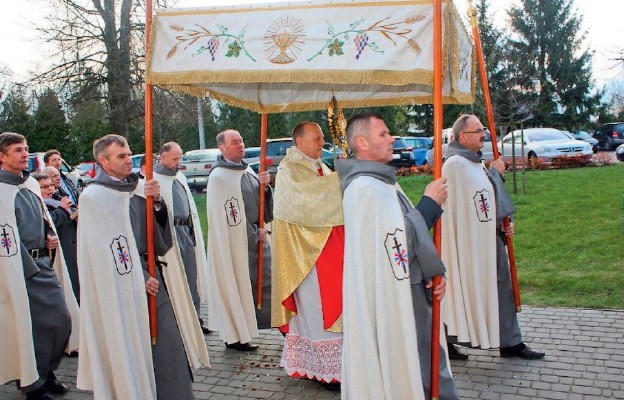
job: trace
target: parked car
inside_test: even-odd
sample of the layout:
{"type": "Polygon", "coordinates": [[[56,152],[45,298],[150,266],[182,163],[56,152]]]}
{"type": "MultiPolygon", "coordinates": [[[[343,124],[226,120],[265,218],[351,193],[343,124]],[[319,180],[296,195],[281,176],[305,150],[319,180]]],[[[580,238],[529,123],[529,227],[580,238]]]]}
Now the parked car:
{"type": "Polygon", "coordinates": [[[398,136],[394,136],[393,151],[392,160],[388,164],[397,168],[411,168],[414,164],[414,155],[410,146],[403,137],[398,136]]]}
{"type": "Polygon", "coordinates": [[[612,151],[619,145],[624,143],[624,122],[613,122],[604,124],[598,129],[594,132],[593,137],[594,139],[598,140],[598,147],[603,148],[608,151],[612,151]]]}
{"type": "MultiPolygon", "coordinates": [[[[61,172],[73,183],[76,188],[80,189],[82,186],[80,183],[79,174],[77,170],[69,165],[64,159],[61,159],[61,172]]],[[[28,168],[30,172],[41,171],[45,166],[43,159],[45,153],[42,152],[29,153],[29,164],[28,168]]]]}
{"type": "Polygon", "coordinates": [[[99,167],[95,161],[85,161],[87,162],[82,162],[75,166],[76,170],[79,174],[79,185],[83,187],[92,179],[94,178],[96,174],[99,167]]]}
{"type": "Polygon", "coordinates": [[[293,142],[292,138],[280,138],[276,139],[268,139],[266,143],[266,168],[273,180],[277,172],[279,164],[285,155],[286,155],[287,149],[293,146],[293,142]]]}
{"type": "Polygon", "coordinates": [[[333,171],[335,167],[335,159],[342,159],[344,156],[342,149],[338,146],[334,146],[330,143],[325,143],[322,152],[322,162],[328,166],[333,171]]]}
{"type": "Polygon", "coordinates": [[[591,136],[588,132],[584,131],[576,130],[578,131],[571,131],[572,136],[573,135],[576,140],[580,140],[584,141],[588,143],[592,146],[592,150],[595,152],[597,151],[599,142],[591,136]]]}
{"type": "Polygon", "coordinates": [[[140,164],[141,158],[145,155],[143,154],[133,154],[135,155],[131,155],[132,165],[132,172],[136,174],[139,174],[140,172],[140,164]]]}
{"type": "Polygon", "coordinates": [[[558,129],[550,128],[530,128],[525,130],[522,137],[520,130],[513,131],[505,136],[499,145],[499,150],[506,161],[512,162],[514,153],[518,162],[522,155],[529,166],[535,166],[538,160],[549,165],[555,157],[582,157],[589,163],[593,153],[591,145],[585,142],[570,138],[558,129]],[[521,138],[524,137],[524,147],[521,138]],[[522,148],[524,148],[524,153],[522,153],[522,148]],[[512,146],[514,150],[512,154],[512,146]]]}
{"type": "Polygon", "coordinates": [[[259,147],[250,147],[245,149],[245,154],[243,160],[257,173],[259,172],[261,148],[259,147]]]}
{"type": "Polygon", "coordinates": [[[426,157],[428,150],[432,148],[432,144],[433,142],[432,138],[426,137],[416,137],[411,136],[402,138],[407,142],[408,145],[412,147],[412,151],[414,155],[414,162],[416,166],[419,166],[427,164],[427,159],[426,157]]]}
{"type": "Polygon", "coordinates": [[[624,144],[619,146],[618,146],[615,152],[616,156],[619,161],[624,162],[624,144]]]}
{"type": "MultiPolygon", "coordinates": [[[[494,159],[491,138],[489,130],[485,127],[485,142],[484,146],[481,150],[481,161],[488,161],[494,159]]],[[[447,128],[442,130],[442,150],[443,160],[446,156],[447,149],[448,147],[448,143],[454,140],[454,136],[452,132],[452,128],[447,128]]],[[[434,151],[433,146],[432,148],[428,150],[426,156],[428,164],[433,168],[434,156],[434,151]]],[[[432,143],[432,147],[433,145],[433,137],[431,137],[432,143]]]]}
{"type": "Polygon", "coordinates": [[[189,188],[201,192],[206,188],[208,176],[212,167],[221,153],[217,148],[195,150],[187,151],[183,156],[180,163],[179,169],[186,177],[189,188]]]}

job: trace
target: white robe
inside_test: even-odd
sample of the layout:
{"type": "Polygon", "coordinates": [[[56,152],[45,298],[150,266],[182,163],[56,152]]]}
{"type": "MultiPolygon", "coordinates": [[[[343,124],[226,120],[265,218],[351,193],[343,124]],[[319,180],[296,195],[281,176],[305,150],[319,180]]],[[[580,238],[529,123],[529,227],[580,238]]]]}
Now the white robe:
{"type": "Polygon", "coordinates": [[[196,207],[191,193],[186,183],[186,179],[182,173],[178,172],[176,176],[170,176],[154,173],[154,179],[160,183],[160,193],[168,207],[167,208],[173,244],[169,250],[162,259],[167,263],[167,267],[162,269],[166,285],[174,289],[168,291],[171,302],[177,321],[185,321],[181,324],[192,328],[180,331],[189,363],[191,368],[210,367],[208,354],[204,337],[198,322],[198,317],[189,290],[183,262],[173,221],[173,198],[172,189],[174,180],[178,180],[184,188],[189,200],[189,207],[191,211],[192,224],[196,241],[195,253],[198,281],[189,284],[198,284],[201,298],[211,304],[208,287],[209,279],[203,237],[196,207]]]}
{"type": "Polygon", "coordinates": [[[458,342],[466,343],[486,349],[499,347],[500,343],[498,305],[496,248],[496,208],[493,188],[481,164],[473,162],[459,155],[455,155],[445,161],[441,175],[447,178],[448,196],[443,208],[442,221],[442,241],[441,258],[447,269],[447,292],[442,303],[442,317],[448,328],[448,335],[457,337],[458,342]]]}
{"type": "Polygon", "coordinates": [[[254,173],[249,167],[245,170],[237,170],[220,167],[211,172],[207,186],[207,207],[208,229],[207,252],[209,269],[214,275],[216,313],[220,339],[227,344],[238,342],[247,343],[253,338],[258,336],[258,331],[249,271],[246,214],[241,189],[241,178],[244,173],[254,173]]]}
{"type": "Polygon", "coordinates": [[[78,368],[77,387],[84,390],[93,390],[95,399],[112,399],[137,400],[156,399],[156,390],[151,350],[147,299],[143,271],[129,216],[130,200],[133,195],[142,195],[144,189],[141,181],[133,192],[122,192],[94,184],[87,187],[81,195],[80,212],[78,227],[78,260],[81,289],[81,320],[80,353],[78,368]],[[121,246],[125,262],[121,259],[119,251],[121,246]],[[104,218],[108,223],[102,224],[104,218]]]}
{"type": "Polygon", "coordinates": [[[345,254],[343,292],[343,319],[344,335],[343,344],[342,399],[371,400],[424,399],[418,354],[416,333],[409,276],[404,220],[397,197],[396,187],[369,176],[360,176],[353,180],[344,191],[343,202],[345,229],[345,254]],[[394,256],[398,250],[400,255],[394,256]]]}
{"type": "MultiPolygon", "coordinates": [[[[3,345],[4,352],[0,358],[0,383],[20,379],[22,388],[28,386],[39,379],[35,357],[32,330],[32,325],[21,254],[20,239],[15,213],[15,202],[16,196],[20,189],[25,188],[36,194],[40,201],[43,215],[49,226],[56,232],[54,224],[41,196],[39,184],[34,178],[30,177],[22,185],[13,185],[0,182],[0,234],[7,233],[5,240],[9,240],[4,248],[0,246],[1,265],[0,272],[0,319],[3,323],[0,332],[0,341],[3,345]]],[[[69,349],[74,350],[78,348],[79,327],[79,311],[65,263],[60,244],[52,266],[61,284],[72,322],[72,332],[69,343],[69,349]]]]}

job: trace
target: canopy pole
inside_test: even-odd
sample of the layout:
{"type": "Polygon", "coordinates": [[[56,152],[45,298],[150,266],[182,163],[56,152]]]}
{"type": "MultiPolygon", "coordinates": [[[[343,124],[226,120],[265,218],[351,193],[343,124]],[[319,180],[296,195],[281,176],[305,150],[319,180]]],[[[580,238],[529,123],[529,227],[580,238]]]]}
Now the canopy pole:
{"type": "MultiPolygon", "coordinates": [[[[145,147],[146,173],[145,179],[150,181],[153,177],[153,87],[146,80],[145,97],[145,147]]],[[[148,272],[151,277],[155,277],[155,261],[154,238],[154,219],[153,198],[150,196],[146,196],[146,217],[148,272]]],[[[150,325],[150,332],[152,345],[156,345],[157,339],[156,295],[148,295],[148,306],[150,325]]],[[[145,46],[147,55],[149,47],[150,33],[152,18],[152,0],[146,0],[145,46]]]]}
{"type": "MultiPolygon", "coordinates": [[[[258,241],[258,260],[257,283],[257,297],[256,306],[259,311],[262,306],[263,267],[263,255],[264,241],[258,241]]],[[[260,146],[261,150],[260,159],[260,164],[259,173],[266,171],[266,145],[268,125],[268,114],[264,113],[261,116],[261,139],[260,146]]],[[[260,182],[259,203],[259,214],[258,225],[259,229],[264,229],[264,218],[265,198],[264,194],[265,190],[265,185],[260,182]]],[[[268,240],[267,235],[264,240],[268,240]]]]}
{"type": "MultiPolygon", "coordinates": [[[[481,80],[490,134],[494,159],[498,159],[500,156],[497,145],[497,132],[495,124],[489,88],[489,84],[484,61],[484,57],[478,28],[476,18],[476,11],[472,5],[472,0],[469,0],[469,13],[478,61],[481,80]]],[[[514,301],[517,312],[521,312],[521,302],[519,286],[513,241],[512,236],[505,236],[509,261],[514,301]]],[[[504,217],[503,222],[504,229],[510,227],[510,221],[509,217],[504,217]]]]}
{"type": "MultiPolygon", "coordinates": [[[[443,112],[443,95],[442,90],[443,86],[442,55],[442,0],[433,0],[433,14],[434,30],[433,34],[434,56],[433,104],[434,158],[434,180],[440,178],[442,166],[442,138],[443,112]]],[[[432,300],[431,368],[430,399],[437,400],[439,397],[440,334],[440,299],[433,295],[432,300]]],[[[438,254],[441,255],[441,223],[439,219],[434,226],[434,241],[438,254]]],[[[441,282],[441,276],[433,276],[432,293],[441,282]]]]}

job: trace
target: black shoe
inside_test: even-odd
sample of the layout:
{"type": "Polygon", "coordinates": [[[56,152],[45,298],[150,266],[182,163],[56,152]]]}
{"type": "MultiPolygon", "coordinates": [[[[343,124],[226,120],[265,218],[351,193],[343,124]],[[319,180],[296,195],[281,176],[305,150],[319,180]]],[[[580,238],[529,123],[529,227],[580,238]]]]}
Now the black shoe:
{"type": "Polygon", "coordinates": [[[47,380],[43,386],[48,392],[55,394],[63,394],[67,392],[68,388],[57,379],[54,373],[50,370],[47,380]]]}
{"type": "Polygon", "coordinates": [[[200,327],[202,331],[203,334],[206,335],[210,334],[212,331],[204,325],[204,322],[202,318],[199,318],[200,327]]]}
{"type": "Polygon", "coordinates": [[[44,387],[41,387],[37,389],[26,394],[26,400],[54,400],[53,398],[44,387]]]}
{"type": "Polygon", "coordinates": [[[251,342],[245,343],[236,342],[231,344],[226,344],[226,348],[230,349],[234,349],[238,351],[253,351],[258,349],[258,345],[250,343],[251,342]]]}
{"type": "Polygon", "coordinates": [[[546,353],[534,351],[523,343],[519,345],[500,349],[500,356],[504,358],[508,358],[517,357],[524,359],[531,360],[542,359],[546,353]]]}
{"type": "Polygon", "coordinates": [[[329,391],[332,391],[337,392],[341,391],[341,386],[340,382],[332,382],[330,383],[322,381],[315,381],[317,382],[325,389],[329,391]]]}
{"type": "Polygon", "coordinates": [[[65,357],[74,358],[78,357],[79,353],[77,350],[74,350],[68,353],[64,353],[65,357]]]}
{"type": "Polygon", "coordinates": [[[449,359],[458,360],[464,360],[468,359],[468,355],[464,353],[460,352],[460,351],[458,346],[454,344],[448,343],[448,353],[449,359]]]}

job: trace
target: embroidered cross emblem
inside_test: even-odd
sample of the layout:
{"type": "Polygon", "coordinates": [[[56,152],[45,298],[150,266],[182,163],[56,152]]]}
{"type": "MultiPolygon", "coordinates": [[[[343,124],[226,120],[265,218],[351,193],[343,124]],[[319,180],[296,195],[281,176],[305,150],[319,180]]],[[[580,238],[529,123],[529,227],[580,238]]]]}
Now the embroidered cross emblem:
{"type": "Polygon", "coordinates": [[[230,199],[229,204],[229,215],[235,224],[237,221],[238,214],[236,209],[234,205],[230,199]]]}
{"type": "Polygon", "coordinates": [[[394,238],[393,236],[394,246],[391,248],[395,250],[394,255],[394,260],[397,265],[402,267],[404,273],[407,273],[407,270],[406,265],[408,261],[407,256],[407,254],[405,250],[401,248],[401,244],[397,241],[396,235],[394,238]]]}
{"type": "Polygon", "coordinates": [[[487,200],[484,196],[482,192],[480,195],[479,204],[480,202],[480,209],[483,214],[484,212],[485,217],[488,218],[488,213],[490,209],[489,204],[487,200]]]}
{"type": "Polygon", "coordinates": [[[5,227],[3,227],[2,230],[2,234],[0,234],[1,238],[0,240],[0,244],[6,251],[8,253],[10,252],[12,245],[12,241],[10,236],[5,227]]]}

